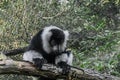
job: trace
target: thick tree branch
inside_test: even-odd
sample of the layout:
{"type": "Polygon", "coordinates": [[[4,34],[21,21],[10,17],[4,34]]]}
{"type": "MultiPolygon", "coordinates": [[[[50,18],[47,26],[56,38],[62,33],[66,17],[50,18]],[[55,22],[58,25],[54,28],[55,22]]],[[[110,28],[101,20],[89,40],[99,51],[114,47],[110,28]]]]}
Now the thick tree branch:
{"type": "Polygon", "coordinates": [[[43,65],[42,70],[37,70],[34,66],[34,65],[28,62],[19,61],[7,60],[1,60],[0,63],[0,74],[18,74],[22,75],[35,76],[43,76],[51,78],[67,78],[67,80],[71,80],[75,78],[75,80],[77,79],[80,80],[120,80],[120,78],[114,77],[109,75],[101,74],[95,71],[86,69],[80,69],[73,67],[71,67],[71,72],[70,70],[69,76],[60,74],[62,73],[62,69],[55,66],[54,65],[46,64],[43,65]]]}
{"type": "MultiPolygon", "coordinates": [[[[32,63],[18,61],[8,60],[3,60],[5,61],[0,61],[0,74],[18,74],[22,75],[35,76],[45,76],[51,78],[68,78],[67,76],[63,75],[61,75],[62,71],[62,69],[58,68],[55,66],[49,64],[45,64],[43,67],[43,70],[39,71],[33,66],[35,65],[30,64],[32,63]]],[[[73,67],[72,68],[70,72],[69,77],[70,78],[75,78],[85,80],[120,80],[120,78],[115,77],[110,75],[102,74],[99,73],[93,70],[87,69],[80,69],[73,67]]],[[[17,54],[24,53],[27,48],[28,47],[23,47],[25,48],[20,48],[12,50],[6,51],[2,51],[2,53],[8,56],[16,55],[17,54]]]]}

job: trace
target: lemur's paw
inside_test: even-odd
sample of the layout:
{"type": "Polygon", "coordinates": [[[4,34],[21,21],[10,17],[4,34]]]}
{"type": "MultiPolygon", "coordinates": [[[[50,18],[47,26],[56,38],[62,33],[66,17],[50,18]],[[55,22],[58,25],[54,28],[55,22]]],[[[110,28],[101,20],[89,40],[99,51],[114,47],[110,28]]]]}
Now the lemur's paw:
{"type": "Polygon", "coordinates": [[[71,69],[69,65],[65,65],[67,66],[63,66],[62,74],[65,75],[69,74],[70,70],[71,69]]]}
{"type": "Polygon", "coordinates": [[[71,67],[65,62],[60,62],[59,64],[58,62],[58,67],[59,65],[62,69],[62,74],[64,75],[68,75],[71,69],[71,67]]]}
{"type": "Polygon", "coordinates": [[[38,58],[34,58],[33,60],[35,65],[38,69],[41,69],[43,65],[44,64],[48,62],[46,60],[42,58],[43,59],[38,58]]]}

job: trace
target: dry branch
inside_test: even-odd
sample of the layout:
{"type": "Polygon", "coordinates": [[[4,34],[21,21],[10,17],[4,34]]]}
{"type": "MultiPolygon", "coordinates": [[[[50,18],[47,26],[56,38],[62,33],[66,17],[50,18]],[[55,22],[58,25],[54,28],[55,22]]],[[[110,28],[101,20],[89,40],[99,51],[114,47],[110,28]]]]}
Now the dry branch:
{"type": "Polygon", "coordinates": [[[46,64],[43,65],[42,70],[37,70],[34,66],[34,65],[28,62],[19,61],[7,60],[4,60],[0,61],[0,74],[18,74],[23,75],[34,76],[38,77],[36,76],[43,76],[51,78],[67,78],[67,80],[68,80],[69,77],[69,80],[71,80],[75,78],[75,80],[77,79],[80,80],[120,80],[120,78],[114,77],[109,75],[101,74],[95,71],[86,69],[80,69],[73,67],[71,67],[71,70],[68,76],[66,75],[62,75],[61,72],[62,74],[62,69],[55,66],[54,65],[46,64]]]}
{"type": "MultiPolygon", "coordinates": [[[[62,75],[61,76],[62,70],[63,69],[58,68],[55,66],[49,64],[45,64],[43,67],[43,69],[39,71],[35,68],[33,64],[26,62],[17,61],[9,60],[3,60],[5,61],[0,61],[0,74],[18,74],[22,75],[35,76],[45,76],[51,78],[68,78],[68,76],[62,75]]],[[[76,78],[74,79],[76,80],[77,77],[77,79],[86,80],[120,80],[120,78],[105,74],[101,74],[93,70],[87,69],[79,69],[71,66],[71,70],[69,76],[69,78],[76,78]]],[[[25,48],[20,48],[12,50],[6,51],[2,51],[2,53],[8,56],[16,55],[17,54],[24,53],[27,48],[28,47],[23,47],[25,48]]]]}
{"type": "Polygon", "coordinates": [[[69,10],[64,10],[60,12],[53,16],[49,17],[43,17],[41,18],[46,20],[47,19],[52,19],[60,16],[64,13],[68,11],[69,10]]]}

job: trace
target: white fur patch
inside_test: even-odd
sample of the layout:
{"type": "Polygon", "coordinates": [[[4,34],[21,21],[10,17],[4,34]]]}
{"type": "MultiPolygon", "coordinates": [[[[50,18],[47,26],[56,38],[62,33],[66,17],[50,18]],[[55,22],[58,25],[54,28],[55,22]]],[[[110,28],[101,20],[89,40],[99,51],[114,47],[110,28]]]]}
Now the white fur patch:
{"type": "Polygon", "coordinates": [[[73,54],[71,53],[68,58],[67,63],[67,64],[72,65],[73,59],[73,54]]]}
{"type": "Polygon", "coordinates": [[[69,33],[66,29],[66,31],[64,31],[65,36],[65,40],[68,40],[69,38],[69,33]]]}
{"type": "Polygon", "coordinates": [[[59,56],[57,56],[55,62],[56,64],[62,61],[66,62],[67,64],[72,65],[73,58],[73,54],[71,52],[69,56],[67,54],[63,54],[59,56]]]}
{"type": "Polygon", "coordinates": [[[67,54],[63,54],[61,55],[56,57],[55,63],[57,64],[58,63],[61,61],[67,62],[68,57],[67,54]]]}
{"type": "Polygon", "coordinates": [[[23,60],[31,62],[33,62],[33,58],[41,58],[39,59],[43,58],[41,54],[33,50],[32,50],[25,52],[23,55],[23,60]]]}
{"type": "Polygon", "coordinates": [[[58,47],[57,46],[53,46],[53,50],[56,51],[58,50],[58,47]]]}

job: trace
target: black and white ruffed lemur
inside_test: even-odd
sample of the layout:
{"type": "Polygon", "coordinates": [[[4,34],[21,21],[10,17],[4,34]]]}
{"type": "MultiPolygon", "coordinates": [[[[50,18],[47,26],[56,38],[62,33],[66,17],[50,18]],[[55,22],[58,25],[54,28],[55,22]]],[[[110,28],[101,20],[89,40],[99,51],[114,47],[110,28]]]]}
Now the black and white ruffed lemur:
{"type": "MultiPolygon", "coordinates": [[[[72,65],[73,58],[73,54],[69,51],[66,51],[66,45],[68,40],[69,34],[70,33],[66,30],[63,30],[55,26],[49,26],[47,27],[46,27],[39,31],[32,39],[29,46],[27,51],[25,52],[23,56],[23,60],[31,62],[37,67],[40,69],[45,62],[47,63],[54,64],[55,64],[61,67],[62,69],[63,67],[63,74],[65,71],[65,74],[68,70],[65,69],[69,69],[69,65],[72,65]]],[[[56,79],[51,79],[43,77],[40,77],[39,80],[54,80],[56,79]]]]}

